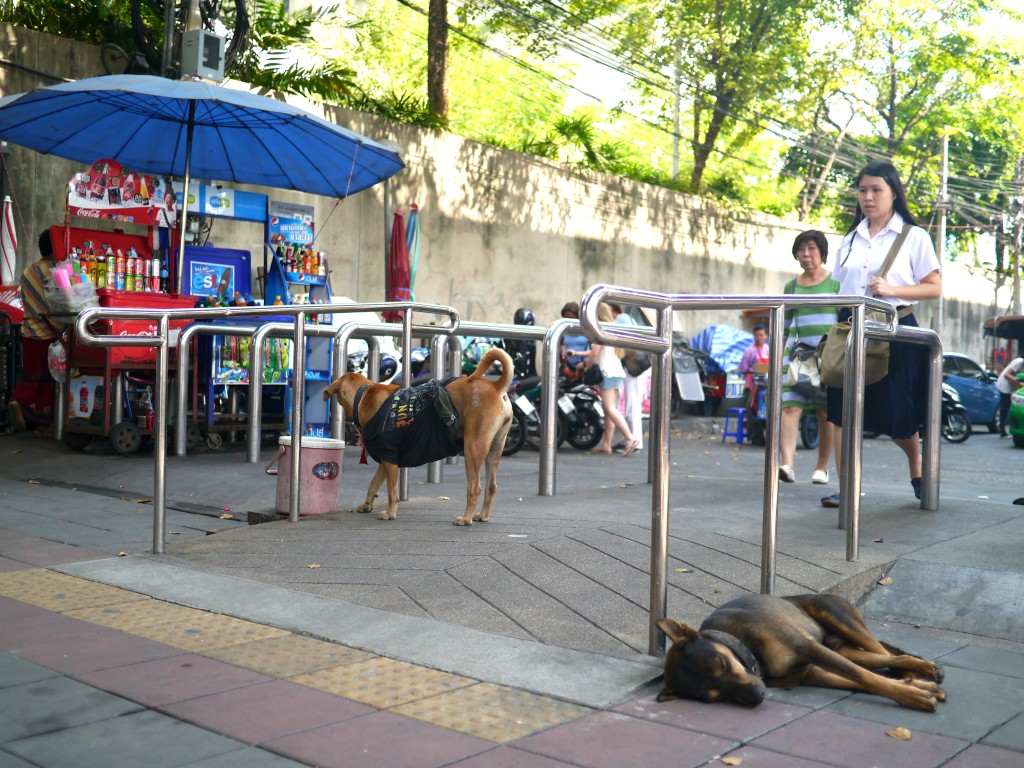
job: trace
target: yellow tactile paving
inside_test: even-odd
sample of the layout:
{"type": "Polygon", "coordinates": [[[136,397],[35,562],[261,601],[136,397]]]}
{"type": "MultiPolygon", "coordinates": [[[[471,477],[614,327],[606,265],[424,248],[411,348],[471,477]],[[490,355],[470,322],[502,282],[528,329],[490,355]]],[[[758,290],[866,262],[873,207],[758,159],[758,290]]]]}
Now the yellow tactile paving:
{"type": "Polygon", "coordinates": [[[592,712],[591,709],[523,691],[489,683],[481,683],[394,707],[392,711],[430,723],[499,743],[510,741],[550,726],[576,719],[592,712]]]}
{"type": "Polygon", "coordinates": [[[27,603],[58,612],[66,612],[82,608],[140,600],[144,597],[138,593],[74,577],[44,569],[22,569],[0,573],[0,594],[27,603]]]}
{"type": "Polygon", "coordinates": [[[378,658],[323,670],[291,678],[295,682],[358,701],[379,708],[388,708],[470,685],[478,681],[386,658],[378,658]]]}
{"type": "Polygon", "coordinates": [[[65,612],[66,615],[104,626],[130,632],[141,627],[186,620],[202,612],[194,609],[154,599],[138,596],[139,600],[111,605],[97,606],[65,612]]]}
{"type": "Polygon", "coordinates": [[[330,667],[334,667],[375,658],[372,654],[348,647],[293,634],[201,651],[203,655],[278,678],[286,678],[330,667]]]}
{"type": "Polygon", "coordinates": [[[131,633],[189,651],[202,652],[208,649],[248,642],[286,634],[286,631],[226,616],[195,611],[193,615],[187,619],[133,628],[131,633]]]}

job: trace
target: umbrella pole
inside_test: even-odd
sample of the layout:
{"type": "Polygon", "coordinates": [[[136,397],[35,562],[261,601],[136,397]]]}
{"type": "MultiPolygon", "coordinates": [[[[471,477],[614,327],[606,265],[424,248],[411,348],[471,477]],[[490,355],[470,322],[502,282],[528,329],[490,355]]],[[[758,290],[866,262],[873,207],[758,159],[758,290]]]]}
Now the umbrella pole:
{"type": "Polygon", "coordinates": [[[179,235],[179,247],[177,265],[177,294],[182,293],[182,284],[184,264],[184,254],[188,207],[188,200],[190,181],[192,149],[195,123],[196,101],[192,99],[189,103],[189,114],[186,139],[185,176],[184,180],[181,207],[181,217],[179,235]]]}

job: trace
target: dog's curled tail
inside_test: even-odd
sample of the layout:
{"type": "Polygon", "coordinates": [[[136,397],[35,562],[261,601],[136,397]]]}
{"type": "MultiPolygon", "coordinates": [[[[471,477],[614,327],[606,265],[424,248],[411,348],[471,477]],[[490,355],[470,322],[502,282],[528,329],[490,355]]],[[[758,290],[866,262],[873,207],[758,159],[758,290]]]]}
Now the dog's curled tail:
{"type": "Polygon", "coordinates": [[[492,366],[496,362],[500,363],[502,370],[501,378],[496,382],[501,392],[507,391],[514,375],[514,366],[511,358],[505,351],[498,348],[491,348],[485,353],[477,367],[469,376],[470,379],[483,377],[492,366]]]}

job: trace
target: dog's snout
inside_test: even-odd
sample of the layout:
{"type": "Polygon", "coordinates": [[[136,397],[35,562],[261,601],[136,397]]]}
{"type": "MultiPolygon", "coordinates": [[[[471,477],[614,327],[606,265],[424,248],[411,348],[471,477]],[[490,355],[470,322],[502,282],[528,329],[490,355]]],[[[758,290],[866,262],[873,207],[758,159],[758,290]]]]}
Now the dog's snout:
{"type": "Polygon", "coordinates": [[[749,684],[736,687],[733,692],[733,699],[739,704],[750,707],[755,707],[761,704],[765,697],[766,693],[766,686],[759,680],[755,679],[749,684]]]}

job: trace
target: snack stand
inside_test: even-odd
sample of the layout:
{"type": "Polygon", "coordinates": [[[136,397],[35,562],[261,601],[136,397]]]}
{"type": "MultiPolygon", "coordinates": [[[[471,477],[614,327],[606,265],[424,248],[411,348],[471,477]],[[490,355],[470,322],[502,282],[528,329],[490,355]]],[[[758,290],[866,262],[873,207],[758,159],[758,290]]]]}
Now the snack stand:
{"type": "MultiPolygon", "coordinates": [[[[73,285],[91,284],[101,307],[122,307],[176,309],[194,306],[194,296],[172,294],[168,282],[174,250],[177,192],[170,182],[123,167],[114,160],[102,159],[72,178],[68,186],[66,223],[51,228],[55,259],[72,275],[73,285]],[[89,219],[114,222],[114,229],[106,230],[71,224],[89,219]],[[118,223],[132,225],[133,234],[116,227],[118,223]]],[[[71,332],[67,347],[67,408],[62,440],[70,447],[82,448],[95,437],[107,437],[119,453],[133,453],[151,433],[154,421],[151,399],[155,349],[142,347],[90,347],[80,343],[71,332]]],[[[102,333],[123,336],[153,334],[157,324],[139,320],[106,320],[99,324],[102,333]]],[[[171,322],[172,337],[188,324],[188,320],[171,322]]],[[[54,314],[56,320],[66,324],[73,316],[54,314]]]]}

